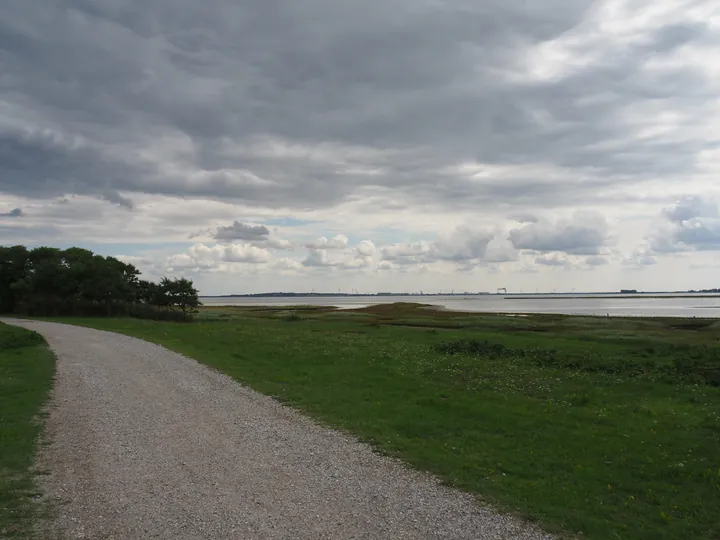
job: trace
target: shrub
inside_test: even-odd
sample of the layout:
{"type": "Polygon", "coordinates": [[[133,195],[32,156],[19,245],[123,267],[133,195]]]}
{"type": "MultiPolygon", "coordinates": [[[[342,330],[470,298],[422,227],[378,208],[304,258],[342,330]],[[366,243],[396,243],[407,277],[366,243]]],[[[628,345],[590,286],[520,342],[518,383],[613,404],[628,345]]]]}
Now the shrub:
{"type": "Polygon", "coordinates": [[[437,346],[437,350],[444,353],[453,355],[456,354],[464,354],[496,358],[509,356],[513,351],[500,344],[492,344],[486,341],[472,340],[468,339],[442,343],[437,346]]]}

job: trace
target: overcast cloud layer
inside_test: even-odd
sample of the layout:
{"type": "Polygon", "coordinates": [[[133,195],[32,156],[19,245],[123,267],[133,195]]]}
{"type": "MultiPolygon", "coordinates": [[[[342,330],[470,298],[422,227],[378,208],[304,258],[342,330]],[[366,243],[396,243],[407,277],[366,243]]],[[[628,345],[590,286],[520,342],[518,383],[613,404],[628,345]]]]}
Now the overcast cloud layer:
{"type": "Polygon", "coordinates": [[[0,244],[81,245],[134,262],[150,278],[168,274],[191,276],[208,294],[273,290],[496,290],[557,290],[676,289],[717,287],[720,264],[720,63],[720,7],[715,0],[601,1],[570,0],[482,2],[463,0],[265,1],[235,0],[4,0],[0,16],[0,244]]]}

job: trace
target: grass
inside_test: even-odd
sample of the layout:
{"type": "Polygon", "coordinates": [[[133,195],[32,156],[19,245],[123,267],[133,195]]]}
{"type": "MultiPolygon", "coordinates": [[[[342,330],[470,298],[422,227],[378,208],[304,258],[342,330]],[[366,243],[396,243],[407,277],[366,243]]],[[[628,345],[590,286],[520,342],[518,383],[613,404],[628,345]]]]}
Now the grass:
{"type": "Polygon", "coordinates": [[[71,321],[144,338],[195,358],[326,423],[357,435],[381,451],[428,471],[508,512],[515,512],[541,524],[546,530],[593,539],[720,539],[720,401],[720,321],[693,319],[626,319],[556,316],[515,317],[434,311],[418,305],[402,304],[347,311],[306,308],[206,308],[194,324],[178,324],[120,319],[71,321]]]}
{"type": "Polygon", "coordinates": [[[51,388],[55,360],[41,336],[34,332],[0,323],[0,538],[24,538],[31,534],[39,508],[31,499],[36,494],[32,471],[41,425],[38,418],[51,388]]]}

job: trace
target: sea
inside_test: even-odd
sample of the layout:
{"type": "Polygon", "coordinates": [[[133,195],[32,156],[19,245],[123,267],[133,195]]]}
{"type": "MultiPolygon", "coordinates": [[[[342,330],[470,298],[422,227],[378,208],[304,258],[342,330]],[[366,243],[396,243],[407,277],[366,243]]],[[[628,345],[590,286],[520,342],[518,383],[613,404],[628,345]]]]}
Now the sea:
{"type": "Polygon", "coordinates": [[[720,318],[720,294],[653,293],[628,295],[614,294],[558,294],[538,295],[508,294],[429,296],[425,295],[373,296],[342,296],[322,297],[318,296],[266,297],[201,297],[202,304],[209,306],[296,306],[300,305],[331,306],[341,309],[351,309],[398,302],[411,302],[431,305],[454,311],[519,314],[557,314],[624,317],[632,316],[651,317],[720,318]]]}

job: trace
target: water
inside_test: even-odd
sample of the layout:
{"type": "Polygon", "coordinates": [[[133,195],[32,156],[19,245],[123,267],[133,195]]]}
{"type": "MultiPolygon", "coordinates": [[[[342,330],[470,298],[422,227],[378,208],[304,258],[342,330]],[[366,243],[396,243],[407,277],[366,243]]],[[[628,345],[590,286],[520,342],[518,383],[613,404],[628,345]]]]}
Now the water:
{"type": "Polygon", "coordinates": [[[434,305],[454,311],[502,313],[531,313],[610,316],[703,317],[720,318],[720,299],[719,295],[696,294],[679,297],[668,293],[641,296],[603,295],[551,295],[545,296],[523,295],[414,296],[328,297],[290,297],[286,298],[268,297],[259,298],[241,297],[208,297],[200,299],[206,306],[292,306],[303,305],[330,306],[347,309],[399,302],[413,302],[434,305]]]}

